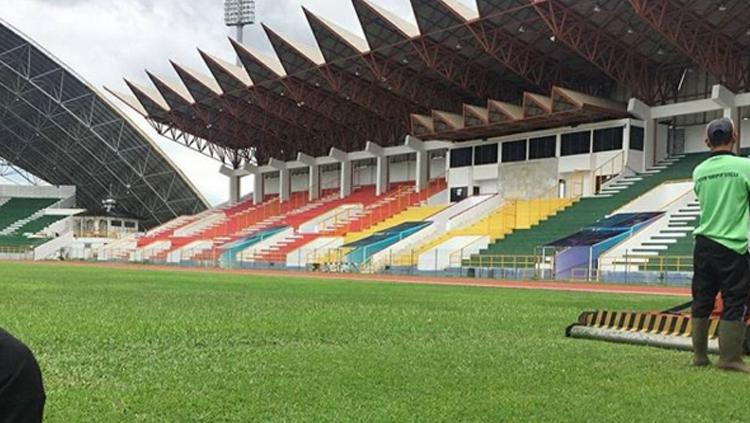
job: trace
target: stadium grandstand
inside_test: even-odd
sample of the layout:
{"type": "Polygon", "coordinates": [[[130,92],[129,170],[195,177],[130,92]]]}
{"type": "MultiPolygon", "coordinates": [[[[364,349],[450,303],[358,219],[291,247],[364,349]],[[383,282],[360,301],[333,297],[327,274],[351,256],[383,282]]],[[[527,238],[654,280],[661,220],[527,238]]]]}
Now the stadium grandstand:
{"type": "Polygon", "coordinates": [[[147,71],[148,82],[125,79],[130,93],[109,91],[147,120],[162,136],[223,162],[221,173],[229,178],[229,203],[197,214],[187,213],[142,235],[131,235],[96,251],[97,259],[231,267],[272,267],[365,272],[429,272],[498,277],[662,281],[684,282],[693,267],[689,257],[697,209],[690,179],[694,166],[706,157],[703,130],[710,119],[726,115],[737,122],[743,149],[749,146],[750,31],[746,25],[750,12],[744,1],[536,0],[410,0],[414,17],[399,16],[370,0],[351,0],[362,30],[353,31],[303,8],[316,46],[307,45],[263,24],[273,55],[230,38],[236,57],[221,57],[199,50],[206,69],[196,70],[172,61],[174,75],[162,75],[147,71]],[[249,181],[252,195],[241,197],[241,180],[249,181]]]}
{"type": "Polygon", "coordinates": [[[7,23],[0,20],[0,168],[5,185],[0,186],[0,256],[49,258],[62,249],[74,245],[77,236],[96,233],[102,239],[120,232],[130,232],[164,223],[182,215],[199,213],[207,208],[206,201],[152,141],[115,107],[71,70],[7,23]]]}

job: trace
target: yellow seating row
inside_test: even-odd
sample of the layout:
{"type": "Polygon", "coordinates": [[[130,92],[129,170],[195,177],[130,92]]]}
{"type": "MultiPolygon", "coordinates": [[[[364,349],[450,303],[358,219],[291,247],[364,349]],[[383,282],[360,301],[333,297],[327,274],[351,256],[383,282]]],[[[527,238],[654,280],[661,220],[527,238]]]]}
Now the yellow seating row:
{"type": "Polygon", "coordinates": [[[398,266],[410,266],[415,265],[420,255],[429,250],[456,236],[489,236],[491,242],[502,239],[516,229],[527,229],[552,216],[561,210],[571,205],[575,201],[572,199],[555,199],[509,200],[504,202],[502,206],[485,218],[468,227],[455,229],[418,247],[411,251],[395,257],[392,264],[398,266]]]}

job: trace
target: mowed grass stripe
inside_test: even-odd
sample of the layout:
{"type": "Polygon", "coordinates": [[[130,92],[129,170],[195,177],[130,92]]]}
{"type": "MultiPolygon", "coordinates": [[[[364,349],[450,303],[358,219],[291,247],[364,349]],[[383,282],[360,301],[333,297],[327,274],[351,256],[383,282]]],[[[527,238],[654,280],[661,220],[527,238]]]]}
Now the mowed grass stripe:
{"type": "Polygon", "coordinates": [[[666,308],[684,299],[656,297],[314,280],[221,274],[32,265],[0,263],[0,324],[26,341],[38,355],[48,386],[47,422],[276,421],[654,421],[740,421],[750,389],[745,377],[689,368],[689,354],[648,348],[566,339],[562,331],[585,309],[649,310],[666,308]],[[686,393],[695,398],[711,398],[710,404],[686,399],[686,393]]]}

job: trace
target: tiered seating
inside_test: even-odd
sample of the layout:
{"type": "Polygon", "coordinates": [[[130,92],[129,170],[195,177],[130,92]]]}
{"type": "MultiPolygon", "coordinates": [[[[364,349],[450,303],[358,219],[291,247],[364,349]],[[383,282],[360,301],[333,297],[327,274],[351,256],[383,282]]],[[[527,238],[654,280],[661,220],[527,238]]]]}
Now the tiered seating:
{"type": "MultiPolygon", "coordinates": [[[[659,249],[656,257],[650,258],[644,267],[644,270],[665,271],[687,271],[691,270],[693,257],[693,253],[695,242],[695,238],[691,230],[687,232],[680,232],[674,243],[665,244],[667,249],[659,249]]],[[[690,220],[685,220],[671,223],[667,230],[695,228],[698,224],[698,217],[690,220]]],[[[639,250],[633,253],[640,254],[639,250]]]]}
{"type": "Polygon", "coordinates": [[[350,243],[362,239],[375,233],[380,232],[408,221],[422,221],[443,210],[448,206],[440,205],[438,206],[413,206],[365,230],[347,234],[344,239],[344,243],[350,243]]]}
{"type": "Polygon", "coordinates": [[[29,249],[41,245],[49,240],[45,238],[29,238],[17,235],[0,235],[0,253],[10,252],[11,251],[29,249]]]}
{"type": "Polygon", "coordinates": [[[349,233],[363,231],[417,204],[424,202],[432,196],[446,189],[447,185],[445,179],[435,179],[430,182],[427,188],[418,193],[415,190],[413,183],[406,183],[397,185],[377,201],[367,206],[363,214],[357,219],[350,222],[345,222],[324,233],[328,236],[344,236],[349,233]]]}
{"type": "Polygon", "coordinates": [[[311,233],[305,234],[297,232],[298,228],[305,223],[321,215],[348,204],[360,204],[364,205],[372,203],[378,200],[374,186],[366,186],[358,189],[348,197],[325,202],[318,207],[299,213],[290,214],[278,223],[281,225],[294,228],[294,233],[289,237],[282,240],[276,244],[271,246],[266,250],[260,251],[252,256],[252,260],[257,261],[273,263],[286,263],[286,258],[288,253],[310,242],[314,239],[321,235],[317,233],[311,233]]]}
{"type": "MultiPolygon", "coordinates": [[[[344,238],[343,243],[348,244],[363,239],[376,233],[381,232],[409,221],[423,221],[445,209],[446,205],[438,206],[414,206],[363,231],[349,233],[344,238]]],[[[317,251],[315,256],[309,258],[309,262],[315,264],[336,264],[338,261],[338,255],[336,251],[317,251]]]]}
{"type": "Polygon", "coordinates": [[[375,254],[385,249],[399,241],[419,231],[433,223],[432,222],[405,222],[349,244],[343,246],[347,253],[343,261],[349,264],[358,266],[363,264],[368,259],[375,254]]]}
{"type": "Polygon", "coordinates": [[[164,261],[174,251],[188,247],[195,243],[200,243],[190,255],[197,255],[207,249],[211,249],[215,244],[230,242],[241,238],[246,235],[242,231],[264,219],[284,213],[304,205],[307,201],[307,193],[296,193],[291,196],[289,201],[281,203],[274,197],[268,201],[257,206],[252,205],[252,200],[247,200],[237,204],[203,214],[201,219],[194,219],[184,224],[150,237],[148,242],[142,243],[139,239],[139,246],[148,245],[162,241],[169,241],[168,247],[162,248],[149,257],[150,261],[164,261]]]}
{"type": "Polygon", "coordinates": [[[30,221],[15,231],[15,233],[23,235],[24,234],[36,234],[40,232],[55,223],[67,217],[63,215],[45,215],[41,217],[30,221]]]}
{"type": "Polygon", "coordinates": [[[56,203],[59,199],[37,198],[12,198],[0,206],[0,231],[9,232],[5,235],[15,232],[13,225],[18,222],[28,218],[40,211],[56,203]]]}
{"type": "MultiPolygon", "coordinates": [[[[639,175],[641,179],[614,195],[585,198],[567,209],[529,229],[514,231],[504,239],[490,246],[479,254],[488,256],[503,255],[534,255],[538,247],[565,237],[585,227],[590,226],[597,221],[664,182],[670,180],[688,179],[692,177],[692,171],[699,163],[708,157],[707,153],[686,155],[667,167],[658,172],[653,171],[639,175]]],[[[479,264],[478,256],[474,256],[468,264],[479,264]]],[[[483,263],[489,262],[485,259],[483,263]]]]}
{"type": "Polygon", "coordinates": [[[439,246],[454,237],[471,237],[488,236],[490,243],[502,239],[514,229],[525,229],[537,224],[541,221],[547,219],[573,203],[573,199],[534,199],[532,200],[511,200],[504,202],[502,206],[493,213],[469,227],[453,230],[425,244],[421,245],[412,252],[400,256],[394,259],[394,266],[412,266],[416,264],[420,255],[439,246]]]}
{"type": "Polygon", "coordinates": [[[307,201],[308,196],[306,192],[293,194],[287,202],[279,203],[277,199],[272,200],[261,207],[232,221],[225,222],[218,227],[212,228],[205,236],[212,242],[210,247],[194,252],[189,259],[193,261],[210,261],[225,254],[227,247],[233,247],[234,243],[253,238],[260,233],[266,232],[271,229],[288,227],[284,220],[292,216],[305,214],[313,210],[319,210],[326,205],[337,200],[339,196],[334,193],[324,193],[323,197],[312,202],[307,201]]]}
{"type": "Polygon", "coordinates": [[[254,256],[252,260],[273,263],[286,263],[287,255],[309,243],[320,236],[343,236],[353,231],[361,231],[366,230],[423,201],[445,188],[445,179],[432,181],[427,188],[420,193],[416,193],[413,183],[395,184],[390,191],[379,197],[375,196],[375,187],[367,187],[361,188],[348,197],[329,204],[323,209],[297,216],[293,219],[287,219],[285,223],[296,230],[299,226],[315,217],[344,205],[351,204],[360,204],[364,206],[362,212],[333,224],[331,228],[317,233],[304,234],[296,231],[293,235],[285,239],[254,256]]]}

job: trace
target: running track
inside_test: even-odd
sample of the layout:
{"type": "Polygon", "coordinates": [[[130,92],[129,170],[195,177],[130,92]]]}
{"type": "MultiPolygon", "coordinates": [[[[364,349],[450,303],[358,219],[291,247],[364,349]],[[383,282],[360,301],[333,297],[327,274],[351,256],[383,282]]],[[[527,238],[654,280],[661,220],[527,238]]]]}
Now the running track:
{"type": "Polygon", "coordinates": [[[602,283],[519,281],[510,281],[476,278],[452,278],[408,276],[402,275],[370,275],[327,273],[297,272],[270,270],[239,270],[195,268],[151,265],[107,263],[59,262],[43,262],[38,265],[53,266],[86,267],[175,272],[234,274],[280,277],[288,277],[333,280],[342,280],[364,282],[376,282],[427,285],[462,286],[516,289],[596,293],[691,297],[690,288],[655,286],[606,284],[602,283]]]}

